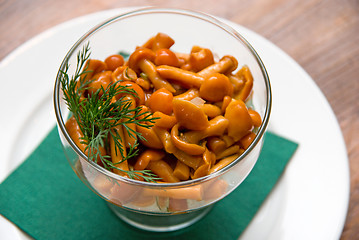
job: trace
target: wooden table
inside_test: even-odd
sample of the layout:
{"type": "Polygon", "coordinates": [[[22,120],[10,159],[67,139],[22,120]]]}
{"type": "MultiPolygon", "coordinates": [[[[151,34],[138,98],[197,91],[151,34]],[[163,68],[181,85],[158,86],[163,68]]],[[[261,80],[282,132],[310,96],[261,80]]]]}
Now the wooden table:
{"type": "Polygon", "coordinates": [[[348,215],[341,239],[358,239],[359,235],[359,2],[355,0],[243,0],[215,0],[201,1],[187,0],[177,1],[155,0],[151,1],[137,0],[124,0],[120,1],[112,0],[91,1],[71,0],[33,0],[29,1],[19,0],[0,0],[0,61],[17,47],[32,37],[55,25],[78,16],[113,8],[135,6],[146,6],[177,7],[206,12],[235,22],[253,30],[271,41],[282,49],[298,62],[309,74],[320,88],[330,103],[338,120],[344,136],[350,161],[351,185],[351,194],[348,215]]]}

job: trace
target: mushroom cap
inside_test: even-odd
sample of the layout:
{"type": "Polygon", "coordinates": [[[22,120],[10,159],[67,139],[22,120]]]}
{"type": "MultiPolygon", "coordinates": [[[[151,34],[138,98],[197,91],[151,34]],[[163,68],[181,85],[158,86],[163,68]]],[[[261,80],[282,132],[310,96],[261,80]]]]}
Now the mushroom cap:
{"type": "Polygon", "coordinates": [[[173,105],[173,111],[178,123],[185,128],[191,130],[203,130],[209,125],[207,116],[206,116],[204,112],[200,107],[189,101],[177,99],[174,99],[172,103],[173,105]]]}
{"type": "Polygon", "coordinates": [[[247,108],[244,102],[240,100],[232,100],[227,107],[226,110],[224,117],[229,120],[228,131],[228,136],[232,137],[235,141],[239,140],[240,139],[244,136],[249,133],[253,126],[252,120],[247,108]]]}
{"type": "Polygon", "coordinates": [[[209,101],[215,102],[222,101],[225,96],[232,96],[233,92],[233,87],[230,81],[226,75],[219,73],[213,73],[207,77],[200,87],[199,92],[199,96],[209,101]]]}
{"type": "Polygon", "coordinates": [[[145,48],[139,47],[141,48],[137,48],[130,56],[128,62],[129,67],[134,70],[134,71],[139,72],[139,64],[138,64],[141,60],[146,59],[152,62],[155,60],[156,55],[151,49],[145,48]]]}

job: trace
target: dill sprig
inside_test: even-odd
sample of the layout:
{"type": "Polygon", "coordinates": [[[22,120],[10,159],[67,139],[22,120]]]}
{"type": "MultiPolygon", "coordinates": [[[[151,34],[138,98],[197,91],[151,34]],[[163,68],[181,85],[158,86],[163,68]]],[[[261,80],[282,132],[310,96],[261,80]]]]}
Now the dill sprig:
{"type": "Polygon", "coordinates": [[[138,142],[128,148],[127,154],[124,153],[125,146],[123,146],[121,136],[114,129],[123,126],[129,136],[140,139],[144,139],[142,135],[128,126],[128,124],[135,124],[147,128],[153,126],[155,119],[150,112],[141,112],[141,107],[131,108],[131,102],[122,97],[116,101],[112,101],[116,96],[127,95],[131,95],[136,98],[138,97],[133,89],[115,83],[109,84],[106,88],[102,87],[94,93],[83,98],[83,93],[89,88],[89,84],[94,80],[87,80],[87,76],[91,73],[86,67],[86,63],[90,58],[90,48],[88,42],[77,55],[77,62],[75,72],[71,77],[68,75],[69,65],[67,63],[61,74],[60,80],[64,98],[69,110],[77,122],[84,136],[80,141],[87,146],[85,150],[90,161],[100,161],[107,170],[116,169],[125,173],[129,177],[133,179],[143,179],[149,182],[154,182],[159,178],[149,170],[143,170],[139,171],[130,169],[129,171],[118,168],[116,165],[133,157],[138,154],[138,142]],[[118,163],[112,163],[110,155],[102,155],[100,150],[108,145],[108,139],[110,135],[113,139],[116,147],[116,154],[118,149],[123,161],[118,163]]]}

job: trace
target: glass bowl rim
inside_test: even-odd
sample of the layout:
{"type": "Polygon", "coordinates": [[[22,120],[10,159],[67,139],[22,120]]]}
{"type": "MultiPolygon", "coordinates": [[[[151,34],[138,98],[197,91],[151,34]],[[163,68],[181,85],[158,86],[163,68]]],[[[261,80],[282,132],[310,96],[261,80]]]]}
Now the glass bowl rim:
{"type": "Polygon", "coordinates": [[[272,102],[271,85],[267,71],[260,57],[256,51],[244,37],[229,25],[206,13],[191,10],[172,8],[144,7],[114,16],[93,27],[86,33],[79,38],[66,54],[61,64],[56,77],[54,92],[53,96],[55,113],[58,127],[58,131],[61,131],[66,140],[79,157],[83,159],[98,171],[108,177],[134,185],[145,186],[155,188],[170,188],[187,187],[201,183],[222,175],[247,156],[255,147],[263,136],[268,125],[272,102]],[[182,181],[175,183],[158,183],[142,181],[137,180],[124,177],[114,173],[100,166],[93,161],[89,161],[87,157],[74,142],[66,130],[60,107],[60,93],[61,89],[60,84],[60,80],[61,72],[67,64],[69,58],[74,54],[76,49],[88,38],[93,34],[114,22],[130,17],[134,17],[138,15],[151,14],[153,13],[157,14],[162,13],[183,15],[193,17],[204,21],[214,25],[220,28],[228,33],[244,44],[255,58],[263,76],[265,84],[267,97],[265,111],[261,126],[259,128],[255,138],[247,149],[236,159],[221,169],[211,174],[192,180],[182,181]]]}

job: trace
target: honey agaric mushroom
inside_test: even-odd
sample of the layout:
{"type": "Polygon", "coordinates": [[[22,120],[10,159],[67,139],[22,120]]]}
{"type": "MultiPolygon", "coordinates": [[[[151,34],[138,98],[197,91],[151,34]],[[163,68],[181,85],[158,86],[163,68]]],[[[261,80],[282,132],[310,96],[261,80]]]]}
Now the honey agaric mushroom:
{"type": "Polygon", "coordinates": [[[173,174],[174,176],[181,180],[188,180],[189,178],[190,170],[188,166],[180,161],[177,161],[176,165],[174,169],[173,174]]]}
{"type": "Polygon", "coordinates": [[[88,84],[88,88],[87,89],[89,93],[89,94],[93,94],[97,91],[100,90],[99,95],[101,95],[103,94],[101,88],[105,89],[111,84],[112,80],[112,72],[110,71],[106,71],[95,74],[92,78],[93,80],[88,84]]]}
{"type": "Polygon", "coordinates": [[[194,72],[185,70],[175,67],[165,65],[161,65],[156,68],[158,73],[164,78],[174,80],[183,85],[189,88],[194,87],[199,88],[204,81],[205,79],[201,76],[194,72]]]}
{"type": "Polygon", "coordinates": [[[249,132],[249,133],[240,139],[240,143],[243,148],[246,149],[247,149],[254,140],[256,136],[256,134],[252,132],[249,132]]]}
{"type": "Polygon", "coordinates": [[[222,101],[225,96],[232,96],[233,92],[233,87],[227,76],[223,74],[219,73],[213,73],[206,77],[204,81],[201,85],[199,91],[199,95],[200,97],[209,101],[214,102],[222,101]]]}
{"type": "Polygon", "coordinates": [[[179,60],[174,52],[173,52],[169,49],[163,48],[158,50],[157,50],[155,55],[156,55],[154,62],[156,66],[161,65],[166,65],[176,67],[180,66],[179,65],[179,60]]]}
{"type": "Polygon", "coordinates": [[[201,140],[207,137],[216,136],[222,136],[225,131],[226,131],[229,124],[229,122],[225,117],[221,116],[217,116],[209,121],[207,126],[205,129],[198,131],[189,131],[183,134],[182,139],[187,142],[197,144],[201,140]]]}
{"type": "Polygon", "coordinates": [[[205,149],[205,147],[195,144],[189,143],[185,141],[182,140],[179,135],[179,124],[177,124],[173,126],[171,130],[171,139],[174,145],[179,149],[191,155],[199,155],[204,153],[205,149]]]}
{"type": "Polygon", "coordinates": [[[233,155],[232,155],[222,159],[215,164],[209,171],[208,174],[210,174],[219,170],[223,168],[232,162],[241,155],[239,154],[235,154],[233,155]]]}
{"type": "MultiPolygon", "coordinates": [[[[83,135],[78,125],[73,126],[73,116],[66,124],[66,128],[71,127],[68,131],[75,142],[86,154],[92,156],[97,153],[109,157],[109,161],[102,161],[98,156],[97,163],[104,167],[112,167],[113,173],[143,181],[156,181],[155,175],[162,180],[157,183],[185,181],[203,177],[226,166],[242,154],[252,143],[256,137],[257,128],[262,124],[261,115],[244,104],[252,98],[253,77],[247,65],[236,71],[238,63],[235,57],[230,55],[223,56],[220,60],[214,59],[212,50],[193,45],[191,53],[181,53],[170,50],[175,41],[166,34],[158,33],[141,46],[136,48],[127,61],[120,55],[114,54],[102,61],[90,59],[81,65],[83,70],[74,89],[64,88],[64,95],[69,98],[73,90],[80,91],[80,102],[92,109],[110,110],[104,121],[109,123],[109,133],[102,139],[105,147],[98,146],[94,149],[85,151],[88,147],[81,140],[83,135]],[[95,93],[102,94],[103,102],[99,108],[91,105],[92,97],[96,97],[95,93]],[[120,86],[117,93],[106,95],[109,86],[120,86]],[[140,150],[138,155],[132,151],[140,150]],[[78,89],[85,82],[85,87],[78,89]],[[135,177],[131,172],[136,171],[135,177]]],[[[141,193],[146,199],[132,201],[133,204],[140,207],[149,206],[154,202],[155,196],[170,198],[170,208],[180,210],[187,209],[187,199],[208,200],[212,197],[219,197],[227,191],[228,184],[222,179],[203,186],[192,186],[187,188],[164,191],[157,189],[145,189],[141,193]]],[[[111,192],[110,197],[121,195],[121,189],[116,186],[102,186],[111,192]]],[[[159,208],[163,209],[169,206],[160,199],[159,208]]],[[[122,200],[116,202],[122,204],[122,200]]]]}
{"type": "Polygon", "coordinates": [[[178,150],[177,149],[171,140],[171,135],[167,129],[159,127],[154,126],[153,129],[156,134],[161,142],[165,151],[168,153],[173,153],[178,150]]]}
{"type": "Polygon", "coordinates": [[[199,93],[198,89],[194,88],[191,88],[189,89],[185,92],[181,94],[174,96],[174,99],[181,100],[187,100],[189,101],[195,98],[195,97],[199,97],[199,93]]]}
{"type": "MultiPolygon", "coordinates": [[[[75,118],[76,117],[71,116],[73,117],[69,118],[65,125],[66,128],[70,136],[74,142],[80,149],[83,152],[87,155],[88,155],[87,145],[83,143],[82,139],[84,138],[84,135],[81,130],[75,118]]],[[[101,153],[103,156],[106,155],[106,151],[104,147],[100,146],[102,147],[99,148],[101,153]]],[[[99,164],[102,163],[101,162],[99,158],[97,160],[98,165],[99,164]]],[[[95,152],[91,154],[96,154],[96,152],[95,152]]]]}
{"type": "Polygon", "coordinates": [[[191,168],[192,168],[195,170],[199,167],[202,161],[202,157],[197,155],[190,155],[180,150],[178,150],[173,153],[173,154],[177,159],[191,168]]]}
{"type": "Polygon", "coordinates": [[[146,168],[152,171],[160,177],[163,181],[168,182],[179,182],[179,179],[173,175],[173,170],[165,161],[161,160],[156,160],[158,161],[151,161],[146,168]]]}
{"type": "Polygon", "coordinates": [[[216,155],[212,152],[207,149],[206,149],[203,155],[203,164],[196,170],[192,176],[192,179],[194,179],[208,175],[208,173],[212,165],[215,163],[216,159],[216,155]]]}
{"type": "Polygon", "coordinates": [[[151,48],[154,52],[160,49],[169,49],[175,42],[171,37],[166,34],[162,33],[157,33],[153,40],[151,44],[151,48]]]}
{"type": "Polygon", "coordinates": [[[171,84],[166,80],[161,77],[156,70],[156,67],[153,62],[155,58],[155,53],[151,50],[147,48],[137,48],[130,56],[128,62],[129,67],[138,73],[144,72],[148,77],[152,83],[156,90],[157,89],[164,88],[171,92],[175,92],[175,90],[171,84]]]}
{"type": "Polygon", "coordinates": [[[239,145],[232,145],[232,146],[224,150],[223,151],[216,154],[216,159],[222,159],[226,157],[230,156],[234,154],[241,153],[241,151],[243,151],[243,149],[241,149],[239,145]]]}
{"type": "Polygon", "coordinates": [[[213,118],[222,114],[222,113],[221,109],[217,106],[212,104],[204,104],[200,105],[201,108],[209,118],[213,118]]]}
{"type": "MultiPolygon", "coordinates": [[[[124,171],[120,171],[123,170],[127,171],[129,170],[128,161],[122,157],[126,157],[127,153],[125,148],[122,149],[122,154],[120,154],[120,149],[118,148],[120,147],[115,144],[114,138],[111,133],[110,137],[109,135],[110,141],[111,157],[111,161],[115,164],[117,168],[113,169],[114,173],[118,174],[122,176],[126,176],[127,175],[124,171]]],[[[121,125],[119,126],[114,128],[113,131],[113,135],[115,136],[119,136],[121,146],[125,145],[124,135],[122,126],[121,125]]]]}
{"type": "MultiPolygon", "coordinates": [[[[136,131],[136,124],[134,123],[127,123],[126,126],[132,131],[123,131],[125,146],[128,148],[132,146],[135,146],[137,139],[137,135],[133,134],[130,134],[136,131]]],[[[134,110],[136,107],[136,100],[134,96],[128,94],[123,97],[123,101],[127,104],[128,104],[128,109],[134,110]]],[[[130,115],[128,116],[134,117],[136,113],[132,112],[128,114],[130,115]]]]}
{"type": "Polygon", "coordinates": [[[258,112],[252,109],[249,109],[248,111],[251,117],[252,121],[254,127],[259,127],[262,123],[261,117],[258,112]]]}
{"type": "Polygon", "coordinates": [[[253,126],[252,120],[247,108],[245,104],[242,100],[232,100],[227,107],[224,116],[229,121],[228,130],[228,136],[232,137],[235,141],[239,140],[244,136],[249,133],[253,126]]]}
{"type": "Polygon", "coordinates": [[[188,60],[192,70],[196,72],[197,72],[213,64],[214,64],[214,59],[212,51],[210,49],[198,47],[199,46],[197,46],[192,47],[192,48],[190,56],[188,60]]]}
{"type": "Polygon", "coordinates": [[[235,74],[227,74],[228,79],[229,79],[232,84],[233,88],[233,92],[234,96],[237,96],[242,88],[243,88],[244,84],[244,80],[243,78],[236,75],[237,73],[235,74]]]}
{"type": "Polygon", "coordinates": [[[146,103],[149,108],[154,112],[158,111],[168,115],[172,114],[173,109],[172,105],[173,95],[171,92],[164,88],[161,88],[152,93],[150,97],[147,99],[146,103]]]}
{"type": "Polygon", "coordinates": [[[211,166],[207,164],[202,164],[204,165],[199,166],[197,170],[192,174],[191,178],[194,179],[202,177],[208,175],[208,173],[210,169],[211,166]]]}
{"type": "Polygon", "coordinates": [[[89,59],[86,63],[84,69],[86,70],[85,79],[83,80],[87,81],[91,79],[95,74],[103,71],[107,69],[107,67],[106,63],[100,60],[94,59],[89,59]]]}
{"type": "Polygon", "coordinates": [[[146,168],[150,161],[156,161],[161,159],[165,156],[165,152],[164,152],[160,150],[151,149],[147,149],[144,151],[138,156],[135,164],[134,167],[135,170],[143,170],[146,168]]]}
{"type": "Polygon", "coordinates": [[[172,103],[173,105],[173,111],[176,118],[179,124],[185,128],[191,130],[202,130],[206,129],[209,123],[208,124],[208,119],[204,112],[200,107],[189,101],[185,100],[174,99],[172,103]]]}
{"type": "Polygon", "coordinates": [[[244,80],[244,85],[239,94],[237,98],[243,100],[241,101],[246,101],[250,94],[252,90],[253,86],[253,77],[248,66],[243,66],[236,74],[236,76],[242,77],[244,80]]]}
{"type": "Polygon", "coordinates": [[[216,154],[220,152],[221,152],[227,148],[226,144],[224,140],[218,137],[209,137],[207,141],[207,145],[208,149],[215,153],[216,154]]]}
{"type": "Polygon", "coordinates": [[[232,56],[228,55],[221,57],[220,61],[217,62],[205,68],[199,72],[198,73],[199,75],[203,77],[207,77],[214,73],[229,73],[233,71],[237,68],[238,64],[238,61],[232,56]]]}
{"type": "Polygon", "coordinates": [[[157,111],[153,113],[153,118],[157,118],[154,124],[157,127],[166,128],[164,129],[169,129],[173,127],[177,122],[177,119],[172,115],[168,115],[163,113],[159,111],[157,111]]]}
{"type": "Polygon", "coordinates": [[[136,131],[141,134],[144,139],[145,140],[140,139],[140,142],[145,146],[156,149],[162,149],[163,147],[163,145],[161,141],[155,132],[154,133],[153,127],[149,128],[136,125],[136,131]]]}
{"type": "MultiPolygon", "coordinates": [[[[137,105],[143,105],[145,102],[145,94],[141,87],[137,84],[131,81],[121,81],[117,83],[122,86],[132,90],[133,92],[134,90],[134,95],[135,101],[137,105]]],[[[125,95],[132,95],[130,94],[126,93],[121,93],[116,96],[117,100],[118,99],[121,97],[123,97],[125,95]]]]}
{"type": "Polygon", "coordinates": [[[229,96],[225,96],[223,99],[221,109],[222,113],[224,113],[227,107],[232,100],[233,99],[229,96]]]}
{"type": "Polygon", "coordinates": [[[107,70],[113,71],[120,66],[122,66],[124,63],[124,57],[122,55],[116,54],[114,54],[107,57],[104,62],[105,62],[107,66],[107,70]]]}

